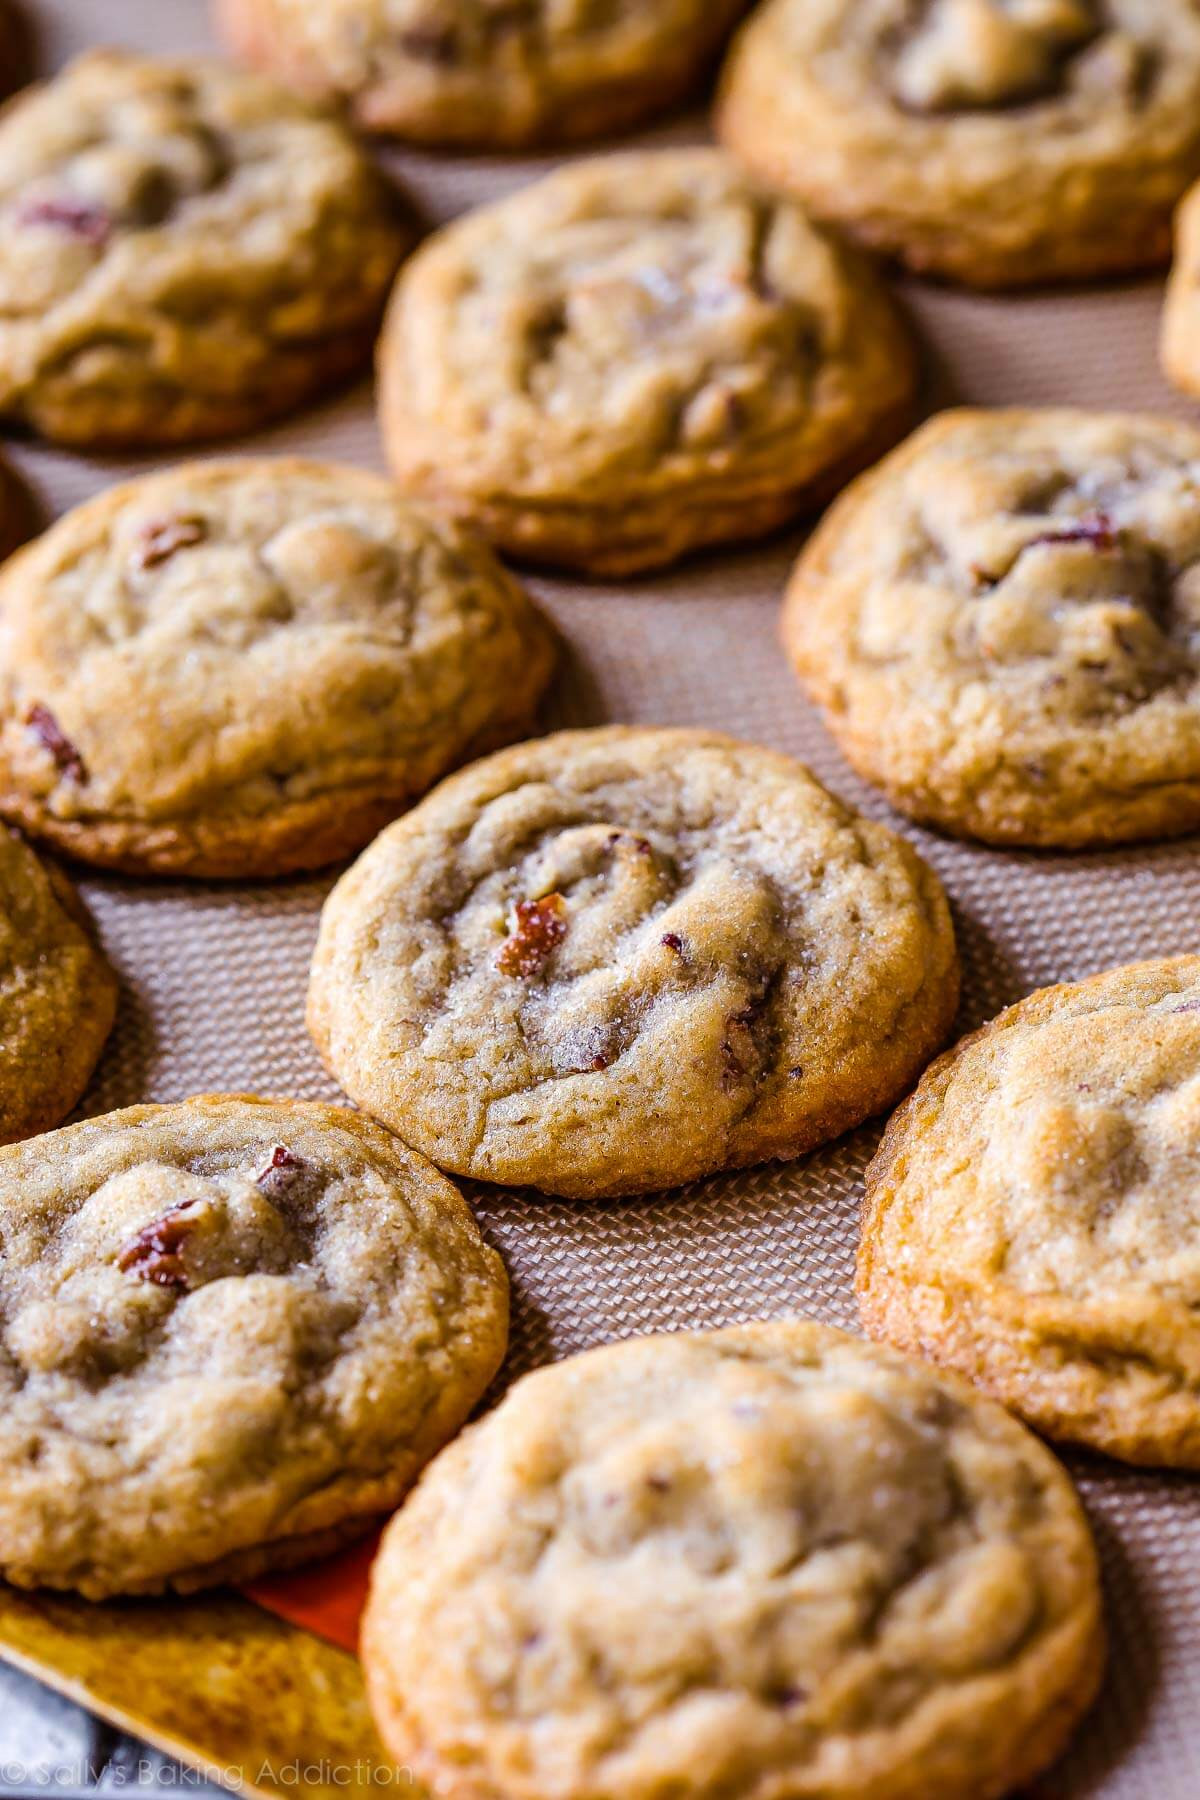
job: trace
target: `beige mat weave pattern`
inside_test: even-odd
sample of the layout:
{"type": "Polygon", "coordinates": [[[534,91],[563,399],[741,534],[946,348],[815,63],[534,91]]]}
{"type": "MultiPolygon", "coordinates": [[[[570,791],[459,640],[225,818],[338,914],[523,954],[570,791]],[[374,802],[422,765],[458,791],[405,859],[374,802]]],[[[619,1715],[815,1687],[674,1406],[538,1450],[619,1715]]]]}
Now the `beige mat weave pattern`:
{"type": "MultiPolygon", "coordinates": [[[[482,1189],[472,1192],[487,1233],[507,1257],[517,1295],[513,1371],[609,1337],[664,1326],[713,1325],[796,1309],[853,1327],[851,1275],[861,1174],[878,1134],[870,1127],[798,1165],[715,1179],[662,1199],[583,1206],[482,1189]]],[[[119,1024],[86,1110],[218,1088],[333,1097],[302,1026],[307,963],[326,881],[233,888],[146,884],[94,877],[82,883],[125,984],[119,1024]]],[[[798,535],[759,550],[723,556],[626,588],[533,583],[559,624],[571,651],[548,722],[632,721],[716,726],[802,756],[842,797],[883,820],[889,809],[849,773],[795,688],[777,643],[777,599],[798,535]]],[[[1106,1800],[1194,1800],[1200,1798],[1200,1481],[1143,1475],[1082,1457],[1072,1459],[1104,1553],[1114,1645],[1108,1686],[1071,1759],[1037,1787],[1044,1800],[1103,1795],[1106,1800]]],[[[1121,961],[1200,946],[1200,847],[1194,842],[1100,855],[1007,854],[965,848],[910,829],[952,893],[967,973],[961,1025],[967,1028],[1040,983],[1079,977],[1121,961]]],[[[1159,286],[1137,283],[1098,291],[999,301],[910,288],[908,298],[926,344],[927,401],[1067,403],[1189,410],[1165,390],[1153,369],[1159,286]]],[[[41,18],[44,66],[91,42],[113,41],[160,51],[204,48],[209,43],[200,0],[30,0],[41,18]]],[[[535,176],[546,164],[397,157],[393,160],[431,218],[441,218],[535,176]]],[[[380,463],[367,387],[255,439],[253,447],[380,463]]],[[[129,471],[23,447],[19,458],[54,513],[129,471]]],[[[696,123],[650,134],[647,143],[696,134],[696,123]]]]}

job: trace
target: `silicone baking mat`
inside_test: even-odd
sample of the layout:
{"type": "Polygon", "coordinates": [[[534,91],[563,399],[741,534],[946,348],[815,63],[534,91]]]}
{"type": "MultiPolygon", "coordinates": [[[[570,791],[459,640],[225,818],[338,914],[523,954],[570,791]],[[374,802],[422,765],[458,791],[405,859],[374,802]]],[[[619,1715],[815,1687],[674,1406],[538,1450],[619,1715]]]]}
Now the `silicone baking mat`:
{"type": "MultiPolygon", "coordinates": [[[[568,1204],[483,1187],[470,1190],[485,1232],[507,1259],[516,1301],[507,1376],[620,1334],[710,1325],[798,1310],[853,1329],[852,1267],[861,1176],[879,1132],[872,1126],[797,1164],[718,1178],[666,1196],[614,1204],[568,1204]]],[[[261,1789],[391,1787],[366,1719],[353,1659],[308,1631],[283,1624],[246,1599],[95,1607],[0,1591],[0,1653],[156,1741],[261,1789]]],[[[307,965],[327,879],[231,888],[87,877],[81,883],[124,981],[120,1019],[84,1110],[226,1088],[334,1098],[302,1024],[307,965]]],[[[796,689],[777,642],[777,597],[802,535],[795,531],[760,548],[713,557],[640,583],[585,587],[532,579],[568,645],[546,724],[628,721],[716,726],[802,756],[844,799],[887,821],[885,802],[851,775],[796,689]]],[[[1200,1793],[1200,1484],[1071,1457],[1103,1553],[1113,1644],[1107,1687],[1069,1758],[1037,1786],[1042,1800],[1195,1800],[1200,1793]]],[[[904,826],[948,884],[967,971],[960,1027],[969,1028],[1030,989],[1145,955],[1195,949],[1200,939],[1200,851],[1194,842],[1075,857],[969,849],[904,826]]],[[[1189,412],[1158,379],[1153,358],[1161,284],[1144,283],[998,300],[909,285],[903,290],[925,349],[926,403],[1072,403],[1189,412]]],[[[34,0],[44,69],[92,42],[118,42],[161,52],[210,47],[200,0],[34,0]]],[[[388,158],[432,222],[535,177],[550,163],[396,155],[388,158]]],[[[368,384],[253,440],[262,453],[297,452],[381,464],[368,384]]],[[[97,462],[18,445],[17,456],[53,515],[145,463],[97,462]]],[[[344,1638],[354,1570],[334,1591],[289,1586],[290,1599],[344,1638]]],[[[642,136],[650,144],[694,138],[705,128],[693,117],[642,136]]]]}

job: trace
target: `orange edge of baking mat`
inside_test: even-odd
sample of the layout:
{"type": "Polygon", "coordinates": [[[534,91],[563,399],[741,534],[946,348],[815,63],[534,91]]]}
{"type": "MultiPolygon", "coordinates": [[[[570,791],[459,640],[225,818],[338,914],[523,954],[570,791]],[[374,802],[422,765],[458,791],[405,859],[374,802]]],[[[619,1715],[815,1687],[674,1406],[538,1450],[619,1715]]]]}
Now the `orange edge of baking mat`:
{"type": "Polygon", "coordinates": [[[356,1653],[360,1621],[367,1594],[369,1570],[378,1547],[379,1533],[374,1534],[321,1561],[285,1575],[267,1577],[244,1585],[242,1591],[260,1607],[350,1653],[356,1653]]]}
{"type": "Polygon", "coordinates": [[[385,1790],[406,1800],[421,1800],[424,1791],[406,1771],[394,1769],[374,1732],[357,1661],[352,1655],[237,1594],[219,1593],[186,1599],[132,1600],[94,1604],[73,1596],[19,1591],[0,1583],[0,1657],[77,1703],[236,1791],[259,1796],[336,1794],[344,1800],[385,1790]]]}

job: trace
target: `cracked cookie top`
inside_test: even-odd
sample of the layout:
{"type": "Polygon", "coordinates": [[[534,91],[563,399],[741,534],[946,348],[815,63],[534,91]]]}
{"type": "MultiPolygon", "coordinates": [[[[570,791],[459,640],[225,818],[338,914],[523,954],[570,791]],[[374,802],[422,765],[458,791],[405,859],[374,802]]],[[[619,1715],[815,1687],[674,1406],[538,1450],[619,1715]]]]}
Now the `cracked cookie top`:
{"type": "Polygon", "coordinates": [[[573,1800],[803,1796],[996,1800],[1055,1757],[1094,1692],[1102,1653],[1095,1551],[1068,1479],[1048,1451],[1003,1412],[951,1379],[828,1328],[797,1320],[613,1344],[522,1379],[488,1419],[471,1428],[434,1463],[389,1528],[374,1568],[362,1644],[369,1691],[387,1747],[435,1790],[463,1800],[573,1800]]]}
{"type": "Polygon", "coordinates": [[[380,1128],[344,1109],[235,1096],[213,1096],[112,1114],[0,1151],[0,1574],[19,1585],[74,1588],[90,1596],[199,1586],[295,1561],[390,1509],[427,1459],[461,1423],[500,1363],[507,1334],[507,1284],[499,1257],[485,1246],[457,1189],[380,1128]]]}
{"type": "Polygon", "coordinates": [[[617,130],[665,110],[698,80],[747,0],[322,0],[218,0],[217,15],[229,42],[251,61],[315,95],[347,100],[359,125],[421,142],[482,148],[576,141],[617,130]]]}
{"type": "Polygon", "coordinates": [[[1075,846],[1182,832],[1200,825],[1200,432],[1164,418],[1062,411],[953,412],[936,418],[850,491],[825,519],[798,562],[786,601],[785,636],[798,668],[851,761],[912,816],[988,841],[1075,846]]]}
{"type": "Polygon", "coordinates": [[[554,660],[549,629],[481,541],[405,501],[386,479],[363,471],[289,458],[196,463],[130,482],[76,508],[0,574],[0,812],[81,856],[118,867],[215,875],[266,874],[321,864],[357,848],[449,767],[527,727],[554,660]]]}
{"type": "Polygon", "coordinates": [[[939,1059],[892,1121],[868,1176],[858,1288],[865,1321],[873,1332],[963,1370],[1050,1435],[1081,1441],[1130,1460],[1200,1468],[1200,957],[1190,956],[1118,968],[1076,985],[1048,988],[1021,1001],[939,1059]]]}
{"type": "Polygon", "coordinates": [[[949,1028],[957,996],[957,963],[946,901],[936,877],[896,835],[849,812],[793,760],[707,732],[614,728],[558,734],[499,754],[448,781],[377,841],[342,879],[326,904],[314,963],[309,1020],[327,1062],[351,1096],[450,1171],[571,1196],[613,1195],[664,1188],[723,1167],[798,1154],[885,1106],[911,1082],[949,1028]]]}
{"type": "Polygon", "coordinates": [[[899,255],[912,265],[982,284],[1018,284],[1134,267],[1166,258],[1172,207],[1200,168],[1200,18],[1190,0],[769,0],[741,33],[726,69],[720,112],[723,136],[754,170],[877,247],[899,255]]]}
{"type": "Polygon", "coordinates": [[[696,545],[755,533],[781,521],[896,435],[912,399],[913,359],[906,332],[874,275],[813,226],[796,206],[763,196],[718,151],[704,149],[629,154],[578,163],[446,227],[416,254],[396,287],[380,351],[382,415],[389,457],[401,481],[473,515],[496,540],[518,552],[607,573],[659,564],[696,545]]]}
{"type": "Polygon", "coordinates": [[[21,98],[0,118],[0,413],[66,443],[97,446],[183,442],[245,430],[289,409],[324,382],[366,361],[391,276],[412,235],[388,190],[346,130],[267,81],[200,60],[161,63],[120,51],[97,51],[21,98]]]}
{"type": "Polygon", "coordinates": [[[79,1099],[91,1075],[114,1019],[118,983],[91,932],[89,922],[72,887],[58,870],[43,863],[19,837],[0,826],[0,1144],[56,1126],[79,1099]]]}

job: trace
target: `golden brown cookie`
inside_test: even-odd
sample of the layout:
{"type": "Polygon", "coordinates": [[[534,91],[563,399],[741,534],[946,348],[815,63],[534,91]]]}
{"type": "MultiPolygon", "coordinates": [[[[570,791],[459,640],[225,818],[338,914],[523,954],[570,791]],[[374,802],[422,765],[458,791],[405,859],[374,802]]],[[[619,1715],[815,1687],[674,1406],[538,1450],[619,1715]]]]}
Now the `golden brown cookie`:
{"type": "Polygon", "coordinates": [[[959,965],[941,883],[898,836],[849,812],[795,761],[711,732],[613,728],[559,734],[500,753],[450,779],[375,842],[337,885],[324,910],[309,1000],[309,1024],[328,1064],[350,1096],[449,1171],[582,1198],[670,1187],[722,1168],[799,1155],[881,1109],[909,1086],[949,1030],[957,999],[959,965]]]}
{"type": "Polygon", "coordinates": [[[20,838],[0,825],[0,1144],[57,1126],[83,1094],[113,1023],[117,1000],[117,981],[96,941],[83,906],[67,879],[51,865],[43,863],[20,838]]]}
{"type": "Polygon", "coordinates": [[[762,534],[827,495],[895,439],[911,413],[915,366],[907,331],[871,270],[810,224],[798,207],[764,198],[717,150],[689,149],[608,157],[576,163],[441,230],[413,258],[396,287],[379,352],[383,431],[390,462],[402,484],[474,519],[495,542],[515,554],[600,574],[619,574],[663,564],[696,547],[762,534]]]}
{"type": "Polygon", "coordinates": [[[238,1096],[207,1096],[170,1105],[133,1107],[0,1151],[0,1574],[11,1583],[75,1589],[89,1596],[202,1587],[294,1563],[358,1532],[394,1506],[423,1464],[460,1426],[500,1363],[507,1334],[507,1284],[500,1258],[484,1244],[456,1188],[373,1123],[341,1108],[238,1096]]]}
{"type": "Polygon", "coordinates": [[[628,127],[665,110],[695,87],[747,0],[387,0],[321,0],[214,0],[218,23],[231,46],[250,61],[312,96],[346,100],[358,125],[427,144],[506,149],[581,140],[628,127]]]}
{"type": "Polygon", "coordinates": [[[374,1568],[362,1642],[368,1689],[386,1747],[445,1800],[806,1800],[999,1800],[1054,1760],[1094,1695],[1104,1653],[1096,1559],[1083,1513],[1063,1470],[1029,1432],[960,1383],[821,1325],[795,1320],[616,1343],[528,1376],[434,1463],[388,1529],[374,1568]]]}
{"type": "Polygon", "coordinates": [[[1200,956],[1137,964],[1030,995],[938,1059],[893,1119],[868,1175],[857,1283],[863,1319],[872,1334],[962,1371],[1050,1436],[1081,1442],[1133,1462],[1200,1468],[1200,956]]]}
{"type": "Polygon", "coordinates": [[[1133,269],[1167,260],[1172,208],[1200,169],[1200,14],[1191,0],[765,0],[736,40],[725,72],[718,118],[722,138],[760,178],[792,195],[871,246],[902,257],[911,267],[979,285],[1013,286],[1133,269]]]}
{"type": "Polygon", "coordinates": [[[201,60],[155,61],[122,51],[95,51],[14,103],[0,118],[0,415],[66,444],[95,447],[179,443],[251,430],[367,362],[391,276],[414,234],[391,192],[345,129],[267,81],[201,60]]]}
{"type": "Polygon", "coordinates": [[[829,512],[801,555],[788,590],[783,633],[797,669],[851,763],[906,813],[947,830],[992,842],[1075,847],[1182,833],[1200,826],[1200,431],[1166,418],[1016,409],[943,413],[850,489],[829,512]]]}
{"type": "Polygon", "coordinates": [[[0,571],[0,813],[78,857],[130,871],[215,876],[269,875],[325,863],[354,851],[448,768],[527,729],[554,660],[550,629],[479,539],[407,502],[382,476],[335,465],[279,457],[190,464],[110,489],[69,514],[0,571]]]}

